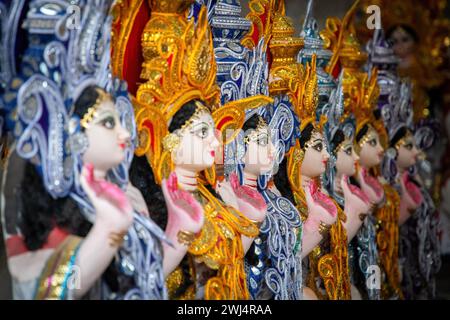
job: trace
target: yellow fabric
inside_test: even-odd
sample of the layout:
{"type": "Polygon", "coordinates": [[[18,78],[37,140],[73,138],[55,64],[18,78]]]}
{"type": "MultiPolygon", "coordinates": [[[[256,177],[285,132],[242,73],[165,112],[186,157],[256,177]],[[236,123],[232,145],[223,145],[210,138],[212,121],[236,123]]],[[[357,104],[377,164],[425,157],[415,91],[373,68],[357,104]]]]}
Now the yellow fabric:
{"type": "Polygon", "coordinates": [[[68,236],[60,246],[59,246],[48,260],[38,282],[37,293],[36,291],[35,299],[41,300],[46,299],[67,299],[67,284],[69,276],[72,274],[72,267],[76,257],[76,254],[82,239],[76,236],[68,236]]]}

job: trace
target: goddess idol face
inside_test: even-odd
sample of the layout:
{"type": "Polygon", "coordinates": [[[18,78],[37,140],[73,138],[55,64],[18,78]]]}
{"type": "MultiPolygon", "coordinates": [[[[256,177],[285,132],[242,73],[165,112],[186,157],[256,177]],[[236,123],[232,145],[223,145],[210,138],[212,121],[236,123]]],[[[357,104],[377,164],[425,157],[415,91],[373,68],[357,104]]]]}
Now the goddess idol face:
{"type": "Polygon", "coordinates": [[[179,142],[172,152],[172,157],[174,165],[193,172],[198,172],[211,167],[214,163],[215,157],[215,153],[219,145],[218,135],[216,131],[214,121],[209,111],[203,106],[201,106],[202,102],[196,102],[197,106],[196,112],[194,114],[182,127],[172,132],[179,137],[179,142]]]}
{"type": "Polygon", "coordinates": [[[400,169],[406,169],[412,166],[417,162],[417,158],[419,154],[419,151],[416,146],[413,135],[408,131],[406,135],[396,143],[396,148],[398,152],[397,159],[397,164],[400,169]]]}
{"type": "Polygon", "coordinates": [[[272,169],[274,160],[274,153],[275,149],[270,137],[270,130],[267,124],[266,124],[261,120],[257,127],[248,134],[245,139],[246,147],[246,152],[244,156],[245,171],[256,176],[267,173],[272,169]]]}
{"type": "Polygon", "coordinates": [[[353,176],[356,172],[356,164],[359,159],[359,157],[354,150],[352,140],[347,137],[338,147],[336,155],[337,156],[336,163],[336,171],[338,176],[342,176],[344,175],[349,176],[353,176]]]}
{"type": "Polygon", "coordinates": [[[414,53],[416,41],[416,37],[413,31],[409,28],[402,26],[398,26],[391,32],[390,36],[390,40],[392,44],[392,47],[396,55],[401,59],[407,58],[414,53]]]}
{"type": "Polygon", "coordinates": [[[130,134],[121,124],[118,112],[111,98],[107,95],[100,103],[95,106],[95,110],[92,117],[84,129],[88,142],[88,146],[83,156],[83,162],[92,164],[97,169],[105,172],[119,165],[125,159],[125,150],[129,142],[130,134]]]}
{"type": "Polygon", "coordinates": [[[379,136],[376,130],[369,126],[367,132],[361,139],[358,143],[360,149],[359,154],[360,161],[361,166],[367,168],[371,168],[379,165],[381,162],[383,156],[384,150],[380,142],[379,136]]]}
{"type": "Polygon", "coordinates": [[[326,148],[323,135],[319,131],[314,130],[308,142],[306,142],[304,149],[304,157],[301,166],[301,174],[310,178],[317,177],[324,173],[326,168],[326,164],[329,158],[329,154],[326,148]]]}

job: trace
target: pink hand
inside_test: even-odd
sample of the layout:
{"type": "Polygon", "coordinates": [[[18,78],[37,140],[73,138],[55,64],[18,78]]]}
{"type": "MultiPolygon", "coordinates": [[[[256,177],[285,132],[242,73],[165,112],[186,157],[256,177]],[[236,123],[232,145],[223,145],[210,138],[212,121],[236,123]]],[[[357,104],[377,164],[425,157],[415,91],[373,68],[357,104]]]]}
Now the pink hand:
{"type": "Polygon", "coordinates": [[[128,212],[132,209],[130,204],[124,192],[116,185],[105,180],[96,180],[94,176],[94,168],[92,164],[86,164],[85,166],[86,170],[84,171],[86,180],[87,183],[94,192],[96,196],[104,199],[110,202],[124,212],[128,212]]]}
{"type": "Polygon", "coordinates": [[[86,164],[83,168],[80,178],[80,183],[92,204],[95,210],[95,225],[104,228],[110,232],[125,232],[132,224],[134,220],[133,210],[124,192],[118,187],[116,185],[104,180],[97,180],[94,175],[94,169],[92,165],[86,164]]]}
{"type": "Polygon", "coordinates": [[[376,178],[371,176],[366,168],[362,167],[359,173],[361,180],[360,178],[361,183],[361,187],[363,191],[369,198],[371,202],[375,204],[379,204],[383,199],[384,194],[384,190],[380,182],[376,178]]]}
{"type": "Polygon", "coordinates": [[[423,199],[420,188],[414,183],[411,181],[408,172],[405,172],[402,176],[402,193],[407,200],[408,206],[408,208],[414,209],[418,207],[422,203],[423,199]]]}
{"type": "Polygon", "coordinates": [[[311,180],[307,188],[305,188],[305,196],[308,207],[308,219],[310,218],[318,222],[322,222],[328,225],[335,223],[337,216],[337,209],[335,205],[332,200],[320,191],[315,181],[311,180]]]}
{"type": "Polygon", "coordinates": [[[345,176],[345,174],[342,178],[342,184],[341,184],[345,195],[345,193],[346,193],[350,195],[354,195],[364,202],[369,203],[370,203],[370,199],[368,197],[361,189],[354,185],[349,183],[348,180],[348,176],[345,176]]]}
{"type": "Polygon", "coordinates": [[[250,205],[260,211],[264,211],[267,210],[267,206],[261,194],[257,190],[252,188],[248,186],[243,186],[239,184],[238,178],[236,174],[232,173],[230,176],[230,182],[233,190],[238,199],[238,202],[244,202],[250,205]]]}
{"type": "Polygon", "coordinates": [[[369,214],[373,205],[367,195],[359,188],[349,183],[348,176],[344,175],[341,180],[341,186],[343,190],[345,202],[345,212],[348,216],[352,214],[355,214],[359,216],[359,214],[369,214]]]}
{"type": "Polygon", "coordinates": [[[196,233],[200,231],[204,222],[204,216],[203,209],[199,202],[188,192],[178,188],[177,178],[175,173],[172,173],[167,180],[163,180],[162,188],[168,210],[169,218],[174,225],[180,227],[182,230],[196,233]]]}

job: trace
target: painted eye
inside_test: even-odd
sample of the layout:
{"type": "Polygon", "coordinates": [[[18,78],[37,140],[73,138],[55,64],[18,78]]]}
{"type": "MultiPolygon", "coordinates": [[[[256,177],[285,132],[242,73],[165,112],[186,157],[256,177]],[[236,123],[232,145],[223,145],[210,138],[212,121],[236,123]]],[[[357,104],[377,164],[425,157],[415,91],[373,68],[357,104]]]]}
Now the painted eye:
{"type": "Polygon", "coordinates": [[[258,145],[263,146],[267,146],[268,144],[268,137],[266,136],[264,137],[258,138],[257,143],[258,145]]]}
{"type": "Polygon", "coordinates": [[[346,154],[350,156],[352,153],[352,147],[350,147],[346,149],[345,152],[346,154]]]}
{"type": "Polygon", "coordinates": [[[377,140],[375,139],[373,139],[369,141],[369,145],[373,147],[375,147],[377,144],[377,140]]]}
{"type": "Polygon", "coordinates": [[[322,143],[318,143],[313,146],[313,147],[316,151],[321,152],[323,149],[323,145],[322,143]]]}
{"type": "Polygon", "coordinates": [[[113,129],[115,126],[116,122],[114,118],[115,117],[109,116],[102,120],[102,122],[101,122],[104,127],[108,129],[113,129]]]}
{"type": "Polygon", "coordinates": [[[409,143],[405,145],[405,148],[408,150],[412,150],[413,146],[412,143],[409,143]]]}
{"type": "Polygon", "coordinates": [[[197,134],[200,138],[205,139],[208,135],[208,127],[205,126],[203,127],[199,130],[198,130],[197,134]]]}

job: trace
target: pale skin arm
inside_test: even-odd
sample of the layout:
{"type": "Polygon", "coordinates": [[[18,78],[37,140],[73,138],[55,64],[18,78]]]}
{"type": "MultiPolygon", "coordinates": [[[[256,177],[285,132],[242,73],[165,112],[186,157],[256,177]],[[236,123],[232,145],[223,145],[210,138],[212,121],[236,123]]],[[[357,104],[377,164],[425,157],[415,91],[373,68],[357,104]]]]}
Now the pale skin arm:
{"type": "MultiPolygon", "coordinates": [[[[103,197],[97,196],[92,187],[92,182],[88,182],[87,176],[87,169],[83,167],[83,172],[81,176],[81,184],[92,203],[96,212],[96,219],[94,224],[90,231],[83,241],[77,254],[76,263],[80,270],[80,287],[73,290],[72,292],[75,299],[81,298],[101,276],[111,262],[118,249],[118,244],[112,244],[110,238],[111,234],[116,233],[125,233],[131,225],[133,221],[133,212],[131,207],[122,193],[122,205],[121,209],[107,198],[108,196],[103,197]]],[[[120,197],[120,189],[110,183],[103,185],[103,188],[114,188],[115,196],[120,197]]]]}
{"type": "Polygon", "coordinates": [[[323,237],[319,231],[319,226],[321,221],[328,225],[335,223],[336,219],[323,208],[319,205],[315,203],[310,192],[309,187],[304,189],[307,205],[308,203],[308,217],[303,225],[302,252],[302,258],[306,257],[316,246],[320,244],[323,239],[323,237]]]}
{"type": "Polygon", "coordinates": [[[173,247],[163,241],[164,258],[163,263],[164,276],[167,277],[180,263],[187,252],[188,248],[188,244],[178,242],[178,233],[181,231],[187,231],[193,234],[200,232],[204,222],[204,218],[203,209],[199,203],[194,199],[192,195],[185,191],[178,189],[175,175],[171,175],[168,180],[164,180],[162,184],[162,188],[168,211],[168,223],[165,232],[167,238],[171,240],[173,247]]]}
{"type": "Polygon", "coordinates": [[[177,241],[177,235],[179,228],[173,228],[168,226],[166,229],[166,237],[172,241],[173,247],[164,242],[163,243],[164,256],[163,261],[163,267],[164,277],[166,278],[175,270],[182,260],[186,254],[188,249],[188,246],[181,244],[177,241]]]}
{"type": "MultiPolygon", "coordinates": [[[[364,206],[364,210],[356,208],[356,203],[353,201],[359,201],[359,199],[345,197],[345,204],[344,211],[346,215],[347,219],[343,225],[347,232],[347,236],[348,244],[355,237],[358,231],[361,227],[364,221],[358,216],[362,213],[369,214],[372,210],[373,206],[368,203],[364,206]]],[[[351,195],[352,193],[349,188],[345,180],[346,178],[342,177],[340,183],[341,187],[343,191],[344,195],[351,195]]]]}
{"type": "Polygon", "coordinates": [[[94,225],[80,246],[76,260],[76,264],[80,269],[80,288],[73,290],[74,299],[80,299],[92,286],[101,276],[111,262],[119,247],[109,245],[109,238],[108,238],[112,231],[105,227],[100,222],[94,224],[94,225]]]}
{"type": "Polygon", "coordinates": [[[347,232],[347,236],[348,244],[355,237],[358,231],[361,227],[363,223],[363,219],[362,221],[355,213],[351,214],[347,214],[347,210],[345,210],[345,211],[347,215],[347,219],[345,223],[343,225],[347,232]]]}
{"type": "Polygon", "coordinates": [[[320,222],[309,218],[304,222],[303,227],[302,250],[302,259],[309,255],[314,248],[322,242],[323,236],[319,232],[318,228],[320,222]]]}

